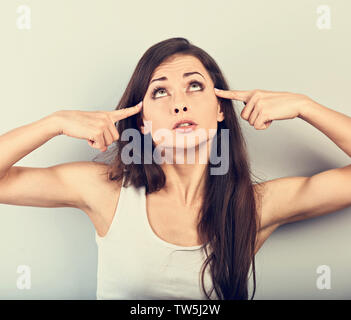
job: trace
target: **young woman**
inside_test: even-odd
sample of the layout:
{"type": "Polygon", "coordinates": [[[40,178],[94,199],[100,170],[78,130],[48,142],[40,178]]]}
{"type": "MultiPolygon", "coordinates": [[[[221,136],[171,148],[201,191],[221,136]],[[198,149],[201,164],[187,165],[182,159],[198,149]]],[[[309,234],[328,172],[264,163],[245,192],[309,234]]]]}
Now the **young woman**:
{"type": "Polygon", "coordinates": [[[60,110],[35,122],[10,131],[0,136],[0,147],[3,152],[0,162],[0,203],[16,205],[48,207],[75,207],[85,212],[95,226],[98,249],[98,276],[97,299],[248,299],[249,275],[253,275],[253,299],[255,292],[255,254],[273,231],[282,224],[333,212],[351,205],[351,166],[329,170],[310,177],[286,177],[253,184],[245,143],[231,99],[242,100],[245,104],[240,116],[258,130],[267,128],[275,120],[301,118],[319,129],[351,157],[351,118],[321,105],[302,94],[258,90],[242,91],[228,90],[228,85],[215,61],[204,51],[183,38],[171,38],[156,44],[147,50],[140,60],[115,111],[96,112],[60,110]],[[67,163],[45,168],[34,168],[14,166],[17,161],[50,139],[60,134],[87,140],[91,147],[104,151],[114,142],[116,148],[107,152],[113,160],[108,163],[85,161],[67,163]],[[205,162],[189,161],[180,162],[177,153],[181,148],[194,152],[196,161],[205,149],[205,162]],[[140,133],[140,148],[133,148],[132,153],[135,161],[130,161],[130,140],[122,136],[129,130],[140,133]],[[213,153],[226,155],[222,161],[227,168],[221,173],[214,173],[219,164],[211,161],[213,153]],[[193,123],[189,128],[178,126],[181,120],[193,123]],[[165,128],[169,134],[160,138],[156,133],[165,128]],[[164,162],[156,161],[154,155],[165,158],[164,162]],[[179,143],[179,135],[186,141],[186,145],[179,143]],[[207,135],[197,136],[200,129],[205,131],[207,135]]]}

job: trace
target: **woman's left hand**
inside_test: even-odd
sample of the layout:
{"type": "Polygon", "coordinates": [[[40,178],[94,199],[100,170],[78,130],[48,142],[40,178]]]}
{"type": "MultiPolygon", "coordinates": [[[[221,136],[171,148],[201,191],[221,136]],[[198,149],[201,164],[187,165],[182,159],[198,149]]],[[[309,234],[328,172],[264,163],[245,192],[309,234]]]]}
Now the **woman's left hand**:
{"type": "Polygon", "coordinates": [[[249,122],[251,126],[258,130],[263,130],[269,127],[273,120],[293,119],[301,115],[300,111],[304,106],[312,101],[308,96],[301,94],[286,92],[277,92],[261,90],[251,90],[247,91],[231,90],[218,90],[214,89],[216,96],[222,98],[239,100],[244,102],[245,106],[241,113],[241,117],[249,122]]]}

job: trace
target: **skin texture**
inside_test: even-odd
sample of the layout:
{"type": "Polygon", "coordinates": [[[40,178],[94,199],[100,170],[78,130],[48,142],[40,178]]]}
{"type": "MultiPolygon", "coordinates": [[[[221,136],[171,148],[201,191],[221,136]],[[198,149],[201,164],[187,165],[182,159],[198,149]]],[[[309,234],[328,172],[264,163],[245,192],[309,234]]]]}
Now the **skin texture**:
{"type": "MultiPolygon", "coordinates": [[[[197,58],[187,55],[175,55],[157,67],[152,77],[143,101],[143,120],[144,124],[141,128],[142,133],[146,134],[150,132],[157,147],[162,142],[165,147],[173,149],[172,163],[161,164],[166,176],[166,184],[164,190],[159,192],[172,197],[174,203],[188,207],[197,205],[202,196],[203,180],[205,165],[196,161],[192,163],[187,163],[185,155],[185,164],[177,163],[176,148],[184,148],[183,144],[179,145],[175,139],[176,133],[172,128],[177,121],[184,119],[190,119],[198,124],[197,129],[193,132],[195,136],[198,129],[202,129],[207,134],[205,139],[195,139],[194,143],[188,143],[185,138],[186,148],[193,149],[197,160],[199,155],[199,151],[204,142],[211,141],[212,136],[209,129],[217,130],[217,122],[225,120],[220,109],[220,105],[214,91],[214,85],[206,69],[197,58]],[[154,133],[161,129],[167,129],[172,135],[165,140],[158,140],[154,133]],[[200,72],[203,76],[196,74],[183,78],[185,72],[200,72]],[[163,87],[156,94],[152,100],[152,92],[154,88],[159,86],[163,87]],[[152,80],[166,76],[168,80],[151,82],[152,80]],[[191,84],[192,81],[199,81],[203,86],[203,91],[198,83],[191,84]],[[147,124],[150,120],[152,124],[152,128],[147,124]],[[186,111],[182,110],[184,106],[188,107],[186,111]]],[[[176,134],[183,139],[183,134],[176,134]]],[[[209,158],[209,152],[207,152],[207,162],[209,158]]]]}

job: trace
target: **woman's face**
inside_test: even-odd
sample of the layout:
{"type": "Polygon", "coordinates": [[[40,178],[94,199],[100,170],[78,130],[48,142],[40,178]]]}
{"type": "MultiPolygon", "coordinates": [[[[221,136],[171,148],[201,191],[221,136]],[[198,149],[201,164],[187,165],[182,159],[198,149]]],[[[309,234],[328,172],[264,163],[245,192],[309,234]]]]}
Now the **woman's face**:
{"type": "Polygon", "coordinates": [[[224,117],[222,112],[220,112],[220,105],[214,91],[214,84],[206,69],[202,64],[200,60],[193,56],[187,55],[175,55],[158,66],[155,70],[152,76],[146,93],[143,100],[143,104],[142,115],[144,124],[141,128],[142,133],[146,134],[150,132],[156,145],[162,142],[162,146],[167,147],[193,147],[213,137],[217,129],[217,121],[223,121],[224,117]],[[173,128],[176,122],[184,119],[193,121],[197,124],[194,130],[189,133],[180,133],[173,128]],[[183,144],[179,144],[179,138],[187,141],[183,144]],[[200,131],[206,133],[206,137],[199,135],[200,131]],[[161,132],[162,140],[159,135],[155,135],[156,131],[161,132]],[[210,132],[209,129],[215,129],[210,132]]]}

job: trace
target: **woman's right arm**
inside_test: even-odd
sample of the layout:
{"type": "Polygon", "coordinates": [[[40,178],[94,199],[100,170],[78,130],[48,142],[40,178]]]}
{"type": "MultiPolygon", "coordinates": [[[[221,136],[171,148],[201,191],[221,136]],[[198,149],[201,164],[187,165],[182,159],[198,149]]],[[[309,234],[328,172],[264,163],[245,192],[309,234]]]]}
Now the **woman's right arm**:
{"type": "Polygon", "coordinates": [[[60,122],[61,118],[57,117],[57,112],[32,123],[16,128],[0,136],[0,148],[2,156],[0,158],[0,203],[7,204],[25,206],[48,207],[75,207],[85,210],[88,204],[82,193],[83,187],[87,181],[101,164],[90,162],[74,162],[61,164],[45,168],[39,168],[18,166],[14,166],[15,163],[31,152],[39,147],[52,138],[61,134],[60,122]],[[89,174],[83,175],[89,171],[89,174]]]}
{"type": "Polygon", "coordinates": [[[24,206],[51,207],[76,207],[86,211],[90,208],[89,203],[100,182],[106,179],[106,164],[89,161],[70,162],[45,168],[38,168],[18,166],[13,165],[22,158],[55,136],[62,134],[73,137],[87,140],[91,147],[105,151],[111,143],[119,138],[117,130],[114,123],[119,120],[135,114],[142,109],[136,107],[132,107],[125,110],[88,112],[84,111],[66,110],[58,111],[35,122],[14,129],[0,136],[0,150],[2,155],[0,159],[0,203],[24,206]]]}
{"type": "Polygon", "coordinates": [[[60,134],[60,128],[57,122],[56,112],[37,121],[14,129],[0,136],[0,148],[2,156],[0,158],[0,178],[4,177],[12,166],[14,164],[31,152],[39,147],[52,138],[60,134]]]}

